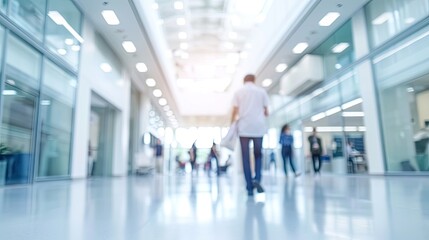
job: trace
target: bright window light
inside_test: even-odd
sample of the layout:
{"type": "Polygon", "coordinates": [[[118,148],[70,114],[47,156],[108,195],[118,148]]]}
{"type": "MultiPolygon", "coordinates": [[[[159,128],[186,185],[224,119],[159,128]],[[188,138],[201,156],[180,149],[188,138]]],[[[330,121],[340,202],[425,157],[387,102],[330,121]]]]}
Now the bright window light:
{"type": "Polygon", "coordinates": [[[178,34],[178,38],[181,39],[187,39],[188,36],[186,32],[179,32],[178,34]]]}
{"type": "Polygon", "coordinates": [[[258,15],[262,12],[267,1],[268,0],[236,0],[234,1],[235,5],[235,10],[236,10],[241,14],[251,16],[256,16],[258,15]]]}
{"type": "Polygon", "coordinates": [[[136,68],[138,72],[147,72],[148,70],[148,69],[145,63],[140,63],[142,62],[136,64],[136,68]]]}
{"type": "Polygon", "coordinates": [[[319,21],[319,25],[322,26],[326,27],[331,25],[337,20],[340,15],[340,13],[336,12],[329,12],[319,21]]]}
{"type": "Polygon", "coordinates": [[[85,42],[84,41],[84,40],[70,25],[58,11],[49,11],[48,15],[57,25],[61,25],[68,30],[70,34],[74,37],[81,43],[85,42]]]}
{"type": "Polygon", "coordinates": [[[152,87],[156,86],[156,82],[153,78],[150,78],[146,79],[146,84],[148,87],[152,87]]]}
{"type": "Polygon", "coordinates": [[[234,44],[231,42],[225,42],[224,45],[225,48],[228,49],[233,49],[234,48],[234,44]]]}
{"type": "Polygon", "coordinates": [[[268,87],[271,86],[272,82],[273,82],[272,79],[266,78],[268,79],[264,79],[262,82],[262,86],[264,87],[268,87]]]}
{"type": "Polygon", "coordinates": [[[161,106],[163,106],[167,105],[167,100],[164,98],[160,98],[159,101],[158,101],[161,106]]]}
{"type": "Polygon", "coordinates": [[[104,63],[100,64],[100,66],[101,70],[107,73],[108,73],[112,71],[112,66],[111,68],[110,64],[106,63],[104,63]]]}
{"type": "Polygon", "coordinates": [[[181,18],[177,18],[176,21],[177,25],[185,25],[186,23],[186,22],[185,18],[179,17],[181,18]]]}
{"type": "Polygon", "coordinates": [[[344,117],[364,117],[364,112],[343,112],[342,115],[344,117]]]}
{"type": "Polygon", "coordinates": [[[329,109],[329,110],[325,112],[326,116],[330,116],[335,114],[341,111],[341,109],[339,106],[331,109],[329,109]]]}
{"type": "Polygon", "coordinates": [[[102,15],[107,24],[112,25],[119,25],[120,23],[120,22],[116,14],[113,10],[105,10],[101,12],[102,15]]]}
{"type": "Polygon", "coordinates": [[[389,21],[392,21],[393,19],[393,14],[390,12],[385,12],[383,13],[374,19],[372,22],[373,25],[381,25],[389,21]]]}
{"type": "Polygon", "coordinates": [[[160,89],[157,89],[153,90],[153,95],[156,97],[161,97],[162,95],[162,91],[160,89]]]}
{"type": "Polygon", "coordinates": [[[127,53],[132,53],[136,52],[137,49],[136,48],[133,42],[131,41],[123,41],[122,45],[124,49],[127,53]]]}
{"type": "Polygon", "coordinates": [[[248,53],[246,51],[242,51],[241,53],[240,51],[240,58],[242,59],[246,59],[248,57],[248,53]]]}
{"type": "Polygon", "coordinates": [[[300,54],[304,52],[308,47],[309,46],[308,43],[304,42],[300,42],[302,43],[299,43],[294,47],[292,51],[294,52],[292,53],[299,54],[300,54]]]}
{"type": "Polygon", "coordinates": [[[229,38],[234,39],[236,39],[238,36],[239,35],[235,32],[230,32],[229,34],[229,38]]]}
{"type": "Polygon", "coordinates": [[[352,107],[357,105],[363,102],[363,99],[362,98],[358,98],[358,99],[353,100],[342,105],[342,109],[345,110],[352,107]]]}
{"type": "Polygon", "coordinates": [[[184,3],[181,1],[175,1],[174,4],[174,8],[178,10],[182,10],[184,7],[184,3]]]}
{"type": "Polygon", "coordinates": [[[340,43],[336,44],[332,47],[332,52],[335,53],[340,53],[342,52],[350,46],[350,44],[345,42],[340,43]]]}
{"type": "Polygon", "coordinates": [[[287,69],[288,65],[284,63],[281,63],[277,65],[275,69],[276,71],[276,72],[280,73],[285,71],[287,69]]]}
{"type": "Polygon", "coordinates": [[[324,113],[320,113],[315,115],[311,117],[311,121],[314,122],[318,121],[326,117],[326,114],[323,112],[324,113]]]}

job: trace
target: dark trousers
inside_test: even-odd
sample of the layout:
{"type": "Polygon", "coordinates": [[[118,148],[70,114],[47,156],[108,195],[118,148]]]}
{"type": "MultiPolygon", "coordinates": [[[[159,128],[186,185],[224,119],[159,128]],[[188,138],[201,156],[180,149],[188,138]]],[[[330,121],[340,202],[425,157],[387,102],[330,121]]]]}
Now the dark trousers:
{"type": "Polygon", "coordinates": [[[281,152],[283,160],[283,164],[284,170],[285,175],[287,175],[287,162],[289,159],[290,166],[295,175],[296,173],[296,172],[293,161],[293,154],[292,147],[290,146],[283,146],[281,152]]]}
{"type": "Polygon", "coordinates": [[[312,158],[313,164],[314,173],[320,173],[320,170],[322,166],[321,154],[312,154],[312,158]]]}
{"type": "Polygon", "coordinates": [[[262,143],[263,137],[240,137],[240,141],[242,154],[243,169],[246,182],[246,188],[249,192],[253,190],[253,180],[257,182],[261,182],[262,155],[262,143]],[[254,180],[252,177],[250,162],[250,155],[249,142],[253,141],[254,150],[255,168],[255,175],[254,180]]]}

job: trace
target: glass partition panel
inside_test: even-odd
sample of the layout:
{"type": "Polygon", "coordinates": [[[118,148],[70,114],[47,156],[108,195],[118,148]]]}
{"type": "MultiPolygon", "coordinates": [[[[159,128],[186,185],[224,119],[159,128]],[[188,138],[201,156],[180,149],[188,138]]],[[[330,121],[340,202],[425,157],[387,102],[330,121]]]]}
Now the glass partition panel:
{"type": "MultiPolygon", "coordinates": [[[[38,40],[42,41],[43,33],[44,22],[46,13],[46,0],[10,0],[8,4],[9,8],[8,14],[10,18],[14,21],[22,28],[29,33],[38,40]]],[[[58,2],[63,2],[61,1],[55,1],[58,2]]]]}
{"type": "Polygon", "coordinates": [[[41,66],[41,54],[34,49],[23,41],[12,35],[9,35],[7,42],[6,61],[6,68],[7,82],[13,85],[17,84],[22,85],[36,89],[40,88],[39,87],[41,66]]]}
{"type": "Polygon", "coordinates": [[[372,46],[375,47],[390,39],[398,33],[411,26],[420,20],[429,15],[429,0],[373,0],[365,8],[366,11],[368,28],[370,32],[372,46]]]}
{"type": "Polygon", "coordinates": [[[429,171],[429,115],[427,109],[427,105],[429,101],[429,52],[427,47],[429,44],[429,27],[416,33],[400,43],[375,57],[373,61],[379,98],[386,159],[388,171],[429,171]]]}
{"type": "Polygon", "coordinates": [[[360,97],[361,96],[361,92],[359,83],[358,79],[354,73],[355,72],[350,72],[346,74],[339,78],[341,94],[341,99],[343,103],[360,97]]]}
{"type": "Polygon", "coordinates": [[[3,93],[3,100],[2,105],[3,111],[0,132],[0,185],[21,184],[27,184],[30,180],[33,158],[33,151],[36,108],[37,97],[13,86],[6,84],[3,93]]]}
{"type": "Polygon", "coordinates": [[[72,131],[73,115],[73,106],[75,93],[76,81],[74,78],[49,61],[45,62],[44,76],[42,88],[42,95],[40,103],[41,139],[38,172],[38,177],[57,176],[65,176],[69,175],[70,152],[72,131]]]}
{"type": "Polygon", "coordinates": [[[53,52],[64,58],[69,63],[77,70],[78,65],[78,60],[80,48],[83,40],[80,34],[81,30],[81,23],[82,15],[80,12],[71,0],[64,0],[60,1],[49,1],[48,10],[48,14],[46,34],[46,46],[53,52]]]}

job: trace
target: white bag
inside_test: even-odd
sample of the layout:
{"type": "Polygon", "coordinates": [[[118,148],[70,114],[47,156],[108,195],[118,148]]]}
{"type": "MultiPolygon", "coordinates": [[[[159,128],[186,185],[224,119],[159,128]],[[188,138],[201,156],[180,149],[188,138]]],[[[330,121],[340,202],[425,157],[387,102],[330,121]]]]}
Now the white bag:
{"type": "Polygon", "coordinates": [[[238,122],[236,121],[232,123],[225,137],[221,140],[220,145],[232,151],[234,151],[235,147],[238,137],[238,122]]]}

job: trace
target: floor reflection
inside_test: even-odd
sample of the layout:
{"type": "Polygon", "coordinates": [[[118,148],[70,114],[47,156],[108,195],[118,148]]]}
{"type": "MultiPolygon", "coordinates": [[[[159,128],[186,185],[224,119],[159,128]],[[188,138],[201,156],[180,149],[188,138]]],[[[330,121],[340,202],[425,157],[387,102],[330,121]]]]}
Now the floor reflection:
{"type": "Polygon", "coordinates": [[[19,239],[46,240],[81,240],[126,240],[130,239],[161,240],[202,239],[206,240],[231,239],[376,239],[428,239],[429,217],[429,179],[425,178],[399,177],[351,177],[341,176],[301,177],[297,179],[288,179],[264,176],[264,185],[267,190],[261,203],[258,198],[248,199],[241,176],[217,177],[181,175],[183,176],[158,176],[119,178],[101,178],[88,180],[45,182],[27,186],[0,188],[0,239],[15,240],[19,239]]]}

